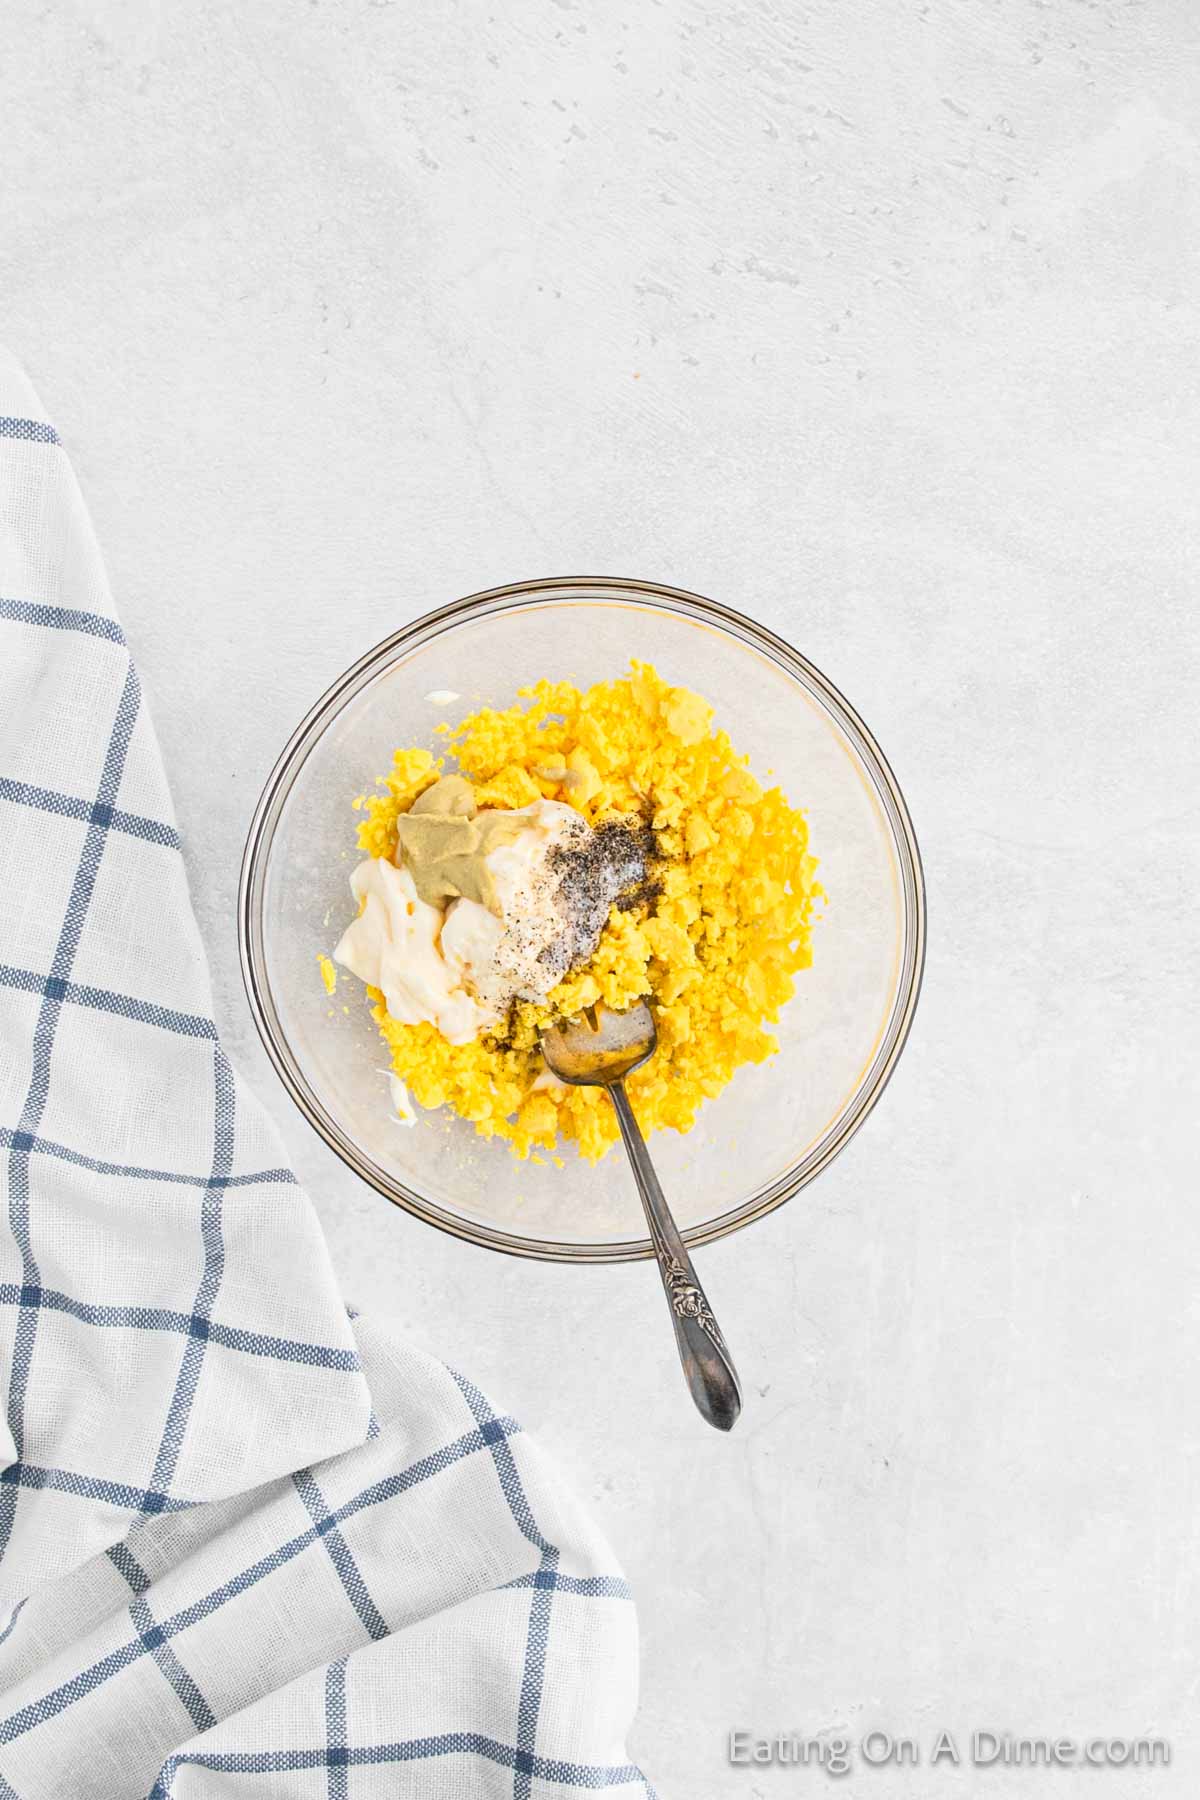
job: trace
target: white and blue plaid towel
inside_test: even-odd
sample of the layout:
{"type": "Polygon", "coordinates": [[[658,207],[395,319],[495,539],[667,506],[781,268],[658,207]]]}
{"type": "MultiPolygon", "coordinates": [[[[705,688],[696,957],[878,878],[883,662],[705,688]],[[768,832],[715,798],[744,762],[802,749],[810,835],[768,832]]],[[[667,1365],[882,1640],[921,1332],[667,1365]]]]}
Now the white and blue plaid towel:
{"type": "Polygon", "coordinates": [[[527,1440],[469,1382],[346,1314],[317,1224],[266,1118],[232,1073],[213,1026],[208,983],[160,759],[77,487],[60,445],[21,372],[0,356],[0,1151],[8,1196],[0,1243],[0,1647],[0,1800],[214,1800],[368,1800],[375,1796],[552,1796],[649,1792],[623,1745],[636,1694],[636,1625],[627,1590],[604,1543],[527,1440]]]}

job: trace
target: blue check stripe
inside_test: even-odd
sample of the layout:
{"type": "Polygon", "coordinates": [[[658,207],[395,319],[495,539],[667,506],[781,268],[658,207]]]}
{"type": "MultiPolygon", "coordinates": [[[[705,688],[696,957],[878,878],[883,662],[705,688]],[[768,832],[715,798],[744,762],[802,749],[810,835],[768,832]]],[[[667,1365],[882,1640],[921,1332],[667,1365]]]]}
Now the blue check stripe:
{"type": "Polygon", "coordinates": [[[342,1657],[330,1664],[326,1672],[325,1700],[326,1728],[327,1800],[347,1800],[349,1748],[347,1738],[346,1683],[346,1659],[342,1657]]]}
{"type": "Polygon", "coordinates": [[[4,438],[58,445],[60,440],[54,428],[46,422],[13,416],[0,416],[0,438],[4,438]]]}
{"type": "MultiPolygon", "coordinates": [[[[519,1475],[511,1449],[502,1433],[497,1435],[491,1441],[493,1459],[504,1495],[520,1531],[543,1555],[555,1548],[544,1537],[538,1527],[519,1475]]],[[[480,1427],[486,1433],[495,1422],[495,1415],[489,1402],[478,1387],[456,1370],[450,1369],[450,1373],[480,1427]]]]}
{"type": "Polygon", "coordinates": [[[60,1714],[77,1701],[93,1692],[104,1683],[149,1652],[142,1638],[138,1636],[79,1672],[42,1699],[24,1707],[9,1717],[0,1728],[0,1742],[11,1742],[31,1729],[60,1714]]]}
{"type": "Polygon", "coordinates": [[[45,977],[35,972],[0,963],[0,986],[40,995],[55,1002],[56,1008],[66,1003],[104,1011],[182,1035],[216,1041],[216,1027],[210,1019],[197,1015],[187,1014],[105,989],[69,981],[55,974],[45,977]]]}
{"type": "MultiPolygon", "coordinates": [[[[0,776],[0,800],[82,822],[92,822],[98,811],[103,815],[105,810],[81,798],[0,776]]],[[[178,832],[172,827],[152,818],[115,808],[106,810],[109,829],[174,849],[182,847],[178,832]]]]}
{"type": "Polygon", "coordinates": [[[154,1619],[147,1601],[140,1596],[132,1602],[128,1611],[143,1643],[188,1715],[194,1728],[198,1731],[210,1729],[218,1721],[192,1676],[183,1668],[170,1644],[154,1619]]]}
{"type": "MultiPolygon", "coordinates": [[[[33,1037],[31,1074],[16,1133],[9,1147],[9,1222],[21,1256],[23,1293],[35,1295],[42,1286],[31,1237],[29,1205],[29,1143],[36,1132],[48,1097],[51,1056],[66,984],[83,929],[107,835],[107,826],[96,819],[89,822],[48,979],[42,986],[42,997],[33,1037]]],[[[140,703],[140,691],[136,671],[130,659],[110,735],[96,799],[98,805],[111,807],[115,803],[140,703]]],[[[19,1462],[23,1452],[25,1400],[37,1331],[38,1303],[34,1301],[20,1304],[11,1362],[7,1402],[8,1425],[19,1462]]],[[[20,1486],[8,1481],[0,1492],[0,1556],[4,1553],[12,1532],[20,1486]]]]}
{"type": "MultiPolygon", "coordinates": [[[[377,1745],[347,1748],[344,1756],[347,1767],[373,1767],[455,1756],[478,1757],[505,1768],[517,1769],[521,1752],[486,1735],[473,1732],[454,1732],[377,1745]]],[[[170,1800],[176,1772],[187,1765],[215,1772],[250,1775],[300,1772],[329,1766],[326,1749],[268,1751],[226,1752],[184,1752],[173,1755],[164,1766],[148,1800],[170,1800]]],[[[530,1776],[548,1784],[592,1790],[636,1784],[653,1800],[652,1791],[641,1771],[632,1763],[601,1765],[537,1756],[531,1758],[530,1776]]]]}
{"type": "Polygon", "coordinates": [[[505,1589],[551,1587],[554,1591],[580,1596],[613,1598],[632,1601],[632,1593],[627,1582],[621,1577],[604,1575],[581,1577],[566,1575],[556,1571],[548,1575],[540,1568],[515,1578],[504,1584],[505,1589]]]}
{"type": "Polygon", "coordinates": [[[559,1554],[557,1548],[546,1551],[534,1578],[518,1712],[516,1751],[513,1788],[514,1800],[527,1800],[531,1793],[536,1735],[541,1703],[548,1646],[555,1575],[559,1554]]]}
{"type": "MultiPolygon", "coordinates": [[[[358,1350],[287,1339],[228,1326],[198,1315],[160,1308],[80,1302],[57,1290],[39,1288],[36,1303],[42,1310],[58,1312],[100,1329],[125,1329],[185,1333],[245,1354],[349,1372],[362,1369],[358,1350]]],[[[0,1306],[21,1304],[22,1289],[15,1283],[0,1283],[0,1306]]]]}
{"type": "MultiPolygon", "coordinates": [[[[140,1634],[40,1698],[24,1706],[0,1722],[0,1743],[11,1742],[60,1713],[148,1652],[140,1634]]],[[[192,1603],[156,1625],[165,1639],[174,1639],[320,1542],[321,1535],[313,1525],[192,1603]]],[[[338,1525],[368,1508],[391,1499],[436,1476],[494,1443],[494,1436],[478,1427],[399,1472],[377,1481],[334,1510],[329,1516],[338,1525]]],[[[516,1421],[504,1416],[491,1420],[496,1432],[507,1438],[521,1431],[516,1421]]],[[[165,1496],[163,1506],[143,1510],[181,1511],[189,1503],[165,1496]]],[[[0,1471],[0,1483],[8,1478],[10,1470],[0,1471]]],[[[123,1490],[132,1496],[137,1490],[123,1490]]]]}
{"type": "Polygon", "coordinates": [[[29,624],[40,627],[75,632],[103,639],[121,646],[126,642],[122,629],[113,618],[82,610],[0,596],[0,620],[29,624]]]}
{"type": "Polygon", "coordinates": [[[186,1498],[174,1497],[128,1484],[67,1469],[47,1467],[16,1461],[0,1471],[0,1488],[51,1490],[79,1499],[98,1500],[127,1511],[147,1514],[188,1510],[195,1502],[186,1498]]]}
{"type": "Polygon", "coordinates": [[[310,1515],[348,1597],[370,1638],[377,1641],[387,1636],[389,1628],[374,1602],[346,1540],[333,1516],[311,1471],[305,1470],[293,1475],[293,1482],[310,1515]]]}
{"type": "Polygon", "coordinates": [[[200,1224],[204,1259],[201,1279],[193,1305],[190,1326],[151,1481],[152,1489],[167,1491],[174,1476],[198,1382],[208,1336],[208,1323],[224,1271],[225,1256],[222,1229],[222,1209],[233,1158],[236,1099],[233,1072],[219,1043],[213,1043],[214,1094],[214,1140],[212,1178],[203,1195],[200,1224]]]}
{"type": "Polygon", "coordinates": [[[425,1456],[407,1470],[381,1479],[335,1510],[332,1516],[339,1522],[343,1522],[366,1508],[391,1499],[461,1459],[485,1447],[491,1448],[499,1437],[506,1439],[518,1434],[522,1428],[510,1416],[492,1417],[488,1423],[465,1434],[451,1444],[425,1456]]]}
{"type": "Polygon", "coordinates": [[[0,1635],[0,1647],[8,1640],[16,1626],[21,1613],[27,1602],[28,1596],[24,1596],[14,1607],[0,1635]]]}
{"type": "Polygon", "coordinates": [[[143,1597],[152,1584],[150,1577],[125,1544],[117,1544],[107,1551],[108,1558],[129,1583],[135,1597],[129,1608],[130,1617],[146,1647],[187,1712],[196,1730],[207,1730],[218,1721],[190,1673],[183,1668],[165,1635],[154,1619],[148,1604],[143,1597]]]}
{"type": "MultiPolygon", "coordinates": [[[[51,1155],[91,1172],[123,1178],[205,1187],[213,1185],[211,1169],[202,1174],[184,1173],[134,1165],[119,1164],[91,1157],[62,1144],[40,1137],[33,1137],[25,1147],[31,1155],[40,1154],[51,1155]]],[[[280,1167],[261,1170],[230,1177],[218,1183],[225,1188],[265,1184],[299,1185],[293,1170],[280,1167]]],[[[10,1147],[15,1134],[10,1128],[0,1126],[0,1148],[10,1147]]]]}
{"type": "Polygon", "coordinates": [[[147,1591],[151,1585],[151,1578],[126,1544],[120,1543],[110,1547],[106,1553],[109,1560],[127,1582],[135,1596],[139,1596],[147,1591]]]}
{"type": "MultiPolygon", "coordinates": [[[[529,1800],[536,1761],[535,1745],[543,1691],[551,1621],[551,1611],[560,1551],[540,1533],[507,1439],[496,1438],[490,1445],[500,1485],[520,1531],[541,1553],[540,1563],[530,1582],[532,1592],[518,1705],[513,1787],[514,1800],[529,1800]]],[[[478,1388],[455,1370],[449,1371],[485,1435],[494,1416],[489,1402],[478,1388]]]]}

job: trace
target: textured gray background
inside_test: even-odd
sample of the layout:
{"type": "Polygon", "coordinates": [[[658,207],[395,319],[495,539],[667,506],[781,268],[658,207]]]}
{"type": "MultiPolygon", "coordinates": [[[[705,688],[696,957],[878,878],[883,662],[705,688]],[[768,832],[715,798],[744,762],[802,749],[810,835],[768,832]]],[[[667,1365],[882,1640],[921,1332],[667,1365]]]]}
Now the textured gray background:
{"type": "MultiPolygon", "coordinates": [[[[1177,1763],[1154,1777],[990,1773],[989,1795],[1196,1793],[1200,1546],[1197,1528],[1196,898],[1195,599],[1200,51],[1186,0],[860,0],[406,6],[341,0],[42,5],[9,0],[0,145],[0,331],[26,362],[77,462],[167,755],[223,1024],[318,1201],[347,1293],[476,1374],[553,1448],[602,1519],[641,1596],[645,1698],[633,1748],[673,1800],[823,1791],[824,1779],[726,1769],[725,1726],[1167,1732],[1177,1763]],[[832,675],[879,734],[906,789],[927,858],[932,952],[914,1038],[885,1101],[844,1157],[796,1203],[703,1261],[744,1370],[751,1404],[732,1442],[706,1435],[684,1404],[651,1271],[527,1267],[441,1239],[358,1186],[294,1117],[254,1041],[236,969],[233,905],[241,838],[264,774],[300,712],[359,651],[430,605],[508,578],[582,571],[639,574],[697,588],[767,620],[832,675]]],[[[878,1800],[974,1793],[971,1775],[859,1773],[841,1789],[878,1800]]]]}

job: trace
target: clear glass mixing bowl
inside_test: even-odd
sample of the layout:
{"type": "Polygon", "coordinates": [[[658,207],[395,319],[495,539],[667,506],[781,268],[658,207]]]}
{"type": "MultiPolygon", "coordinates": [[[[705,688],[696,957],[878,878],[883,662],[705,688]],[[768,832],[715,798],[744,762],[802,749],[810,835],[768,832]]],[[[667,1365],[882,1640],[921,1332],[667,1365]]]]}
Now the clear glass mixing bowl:
{"type": "Polygon", "coordinates": [[[635,581],[581,578],[532,582],[473,595],[410,624],[368,653],[327,692],[296,730],[267,782],[247,839],[239,899],[240,949],[250,1005],[274,1066],[308,1120],[346,1163],[390,1200],[447,1231],[499,1250],[555,1260],[622,1261],[650,1254],[636,1190],[619,1147],[594,1167],[567,1151],[565,1169],[516,1162],[504,1144],[486,1142],[443,1108],[406,1129],[390,1116],[384,1052],[359,983],[342,971],[334,1002],[324,991],[317,964],[354,913],[347,879],[358,857],[351,800],[387,768],[396,745],[445,746],[432,728],[481,704],[510,706],[518,688],[543,675],[587,684],[624,673],[632,656],[653,662],[667,679],[707,696],[738,747],[806,813],[828,900],[814,934],[814,961],[780,1020],[778,1055],[741,1071],[686,1135],[658,1132],[651,1148],[680,1225],[693,1245],[723,1235],[773,1209],[813,1178],[847,1142],[879,1097],[905,1042],[918,995],[924,952],[925,904],[918,849],[903,797],[883,756],[862,721],[823,676],[783,641],[748,618],[696,595],[635,581]],[[440,705],[428,696],[449,690],[462,700],[440,705]]]}

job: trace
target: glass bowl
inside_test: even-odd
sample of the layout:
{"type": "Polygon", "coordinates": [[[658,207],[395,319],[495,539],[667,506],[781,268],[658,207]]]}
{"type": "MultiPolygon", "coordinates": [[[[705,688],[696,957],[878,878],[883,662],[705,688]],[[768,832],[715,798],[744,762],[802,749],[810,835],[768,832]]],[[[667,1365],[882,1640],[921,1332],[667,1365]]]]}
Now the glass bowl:
{"type": "Polygon", "coordinates": [[[690,1134],[655,1133],[651,1150],[682,1230],[693,1245],[717,1238],[771,1211],[814,1177],[850,1139],[879,1097],[905,1042],[918,996],[924,952],[925,904],[918,848],[901,791],[866,726],[820,672],[769,630],[725,607],[692,594],[632,580],[574,578],[518,584],[471,596],[417,620],[372,649],[328,690],[295,731],[268,780],[248,834],[239,895],[240,951],[249,1000],[267,1052],[305,1117],[346,1163],[390,1200],[440,1228],[494,1249],[556,1261],[626,1261],[651,1254],[636,1190],[619,1146],[591,1167],[567,1147],[565,1168],[521,1162],[443,1108],[406,1127],[390,1116],[385,1052],[359,982],[342,970],[334,999],[325,993],[318,966],[355,912],[347,880],[358,858],[352,800],[388,768],[396,745],[445,748],[433,727],[485,704],[508,707],[521,687],[542,676],[588,684],[625,673],[631,656],[653,662],[666,679],[704,694],[750,764],[806,813],[827,901],[814,931],[813,961],[775,1030],[781,1047],[765,1064],[742,1068],[721,1095],[705,1104],[690,1134]]]}

